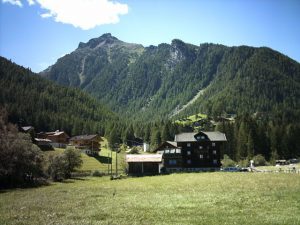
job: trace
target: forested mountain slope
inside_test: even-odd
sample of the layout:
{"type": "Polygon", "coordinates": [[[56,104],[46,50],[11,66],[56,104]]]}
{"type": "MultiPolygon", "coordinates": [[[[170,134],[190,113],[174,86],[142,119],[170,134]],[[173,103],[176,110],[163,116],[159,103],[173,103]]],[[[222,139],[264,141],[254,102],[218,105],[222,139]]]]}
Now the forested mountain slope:
{"type": "Polygon", "coordinates": [[[20,125],[33,125],[37,131],[52,131],[58,129],[64,129],[68,134],[73,135],[77,134],[99,132],[103,135],[110,121],[117,120],[117,116],[96,100],[87,94],[74,88],[60,86],[44,79],[28,70],[0,56],[0,107],[5,107],[8,112],[10,121],[20,125]]]}
{"type": "Polygon", "coordinates": [[[63,85],[78,87],[102,100],[115,111],[132,118],[148,120],[173,116],[179,114],[191,114],[202,112],[218,116],[221,112],[234,113],[274,112],[278,109],[286,108],[291,109],[300,109],[300,64],[293,60],[269,48],[257,48],[244,46],[236,47],[227,47],[222,45],[204,44],[197,46],[185,43],[180,40],[174,39],[171,44],[161,44],[157,46],[144,47],[141,45],[125,43],[107,33],[100,37],[91,40],[87,43],[80,43],[75,51],[59,59],[56,63],[40,74],[63,85]]]}

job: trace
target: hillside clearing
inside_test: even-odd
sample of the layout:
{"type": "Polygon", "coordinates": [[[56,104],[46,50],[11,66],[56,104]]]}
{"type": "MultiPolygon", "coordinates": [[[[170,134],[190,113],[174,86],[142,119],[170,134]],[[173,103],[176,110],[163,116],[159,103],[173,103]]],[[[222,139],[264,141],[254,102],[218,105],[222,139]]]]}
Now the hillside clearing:
{"type": "MultiPolygon", "coordinates": [[[[116,167],[116,153],[111,151],[107,146],[108,146],[108,144],[107,139],[103,137],[103,141],[101,143],[101,151],[100,151],[98,156],[90,156],[84,153],[81,153],[82,159],[83,162],[81,167],[77,171],[86,172],[99,171],[100,173],[107,174],[110,167],[109,166],[112,162],[112,169],[113,173],[115,173],[116,167]]],[[[124,173],[126,165],[125,164],[125,152],[121,152],[119,153],[118,154],[118,161],[117,159],[118,167],[118,172],[120,173],[124,173]]],[[[65,150],[60,148],[55,148],[55,150],[53,151],[45,151],[44,154],[47,158],[48,156],[57,154],[61,153],[65,150]]]]}
{"type": "Polygon", "coordinates": [[[202,173],[176,174],[163,176],[132,178],[110,181],[108,177],[94,178],[88,178],[80,180],[69,180],[64,183],[53,183],[48,186],[32,189],[22,189],[5,191],[0,194],[0,224],[148,224],[229,224],[260,225],[269,224],[292,225],[300,224],[299,204],[300,188],[299,174],[275,174],[253,173],[225,173],[202,173]]]}
{"type": "Polygon", "coordinates": [[[183,126],[190,126],[195,122],[202,119],[207,119],[207,115],[206,114],[198,113],[199,114],[192,115],[185,118],[180,119],[175,121],[175,123],[179,124],[183,126]]]}

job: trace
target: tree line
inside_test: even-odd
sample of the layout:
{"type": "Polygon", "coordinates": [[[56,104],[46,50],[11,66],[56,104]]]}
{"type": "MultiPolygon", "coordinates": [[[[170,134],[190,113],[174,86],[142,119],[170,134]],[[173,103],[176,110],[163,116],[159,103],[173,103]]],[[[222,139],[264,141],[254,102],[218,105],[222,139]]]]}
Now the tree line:
{"type": "Polygon", "coordinates": [[[237,117],[234,123],[230,122],[222,122],[215,128],[218,130],[225,133],[227,138],[227,142],[223,147],[223,153],[238,162],[249,162],[255,155],[261,155],[265,157],[265,159],[274,164],[277,159],[291,159],[300,157],[300,122],[295,118],[291,117],[293,120],[288,119],[282,114],[268,118],[265,116],[256,116],[245,114],[237,117]]]}
{"type": "Polygon", "coordinates": [[[9,121],[20,126],[25,126],[29,125],[34,126],[37,132],[42,131],[64,130],[70,135],[94,133],[104,134],[109,121],[117,121],[118,117],[103,104],[87,94],[77,89],[64,87],[58,85],[44,79],[31,72],[30,69],[26,69],[11,62],[1,57],[0,60],[0,106],[6,109],[9,117],[9,121]]]}

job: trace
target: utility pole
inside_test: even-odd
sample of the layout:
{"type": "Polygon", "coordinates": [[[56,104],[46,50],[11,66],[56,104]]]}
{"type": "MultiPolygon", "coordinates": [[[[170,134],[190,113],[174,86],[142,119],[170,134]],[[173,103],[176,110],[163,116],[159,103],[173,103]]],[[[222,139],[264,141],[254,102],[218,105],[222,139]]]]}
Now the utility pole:
{"type": "Polygon", "coordinates": [[[113,160],[112,159],[112,150],[111,153],[111,177],[113,172],[112,164],[113,160]]]}
{"type": "Polygon", "coordinates": [[[118,158],[117,155],[117,148],[116,150],[116,178],[118,175],[118,164],[117,161],[118,163],[117,158],[118,158]]]}
{"type": "Polygon", "coordinates": [[[109,153],[108,151],[107,160],[107,166],[108,164],[107,172],[109,176],[109,167],[110,163],[109,158],[109,153]]]}

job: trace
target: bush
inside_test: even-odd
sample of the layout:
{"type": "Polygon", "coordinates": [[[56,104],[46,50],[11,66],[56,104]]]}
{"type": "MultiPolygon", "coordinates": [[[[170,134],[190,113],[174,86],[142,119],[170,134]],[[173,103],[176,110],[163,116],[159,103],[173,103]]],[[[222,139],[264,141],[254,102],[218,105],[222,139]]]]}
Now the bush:
{"type": "Polygon", "coordinates": [[[94,170],[93,172],[92,170],[91,176],[97,177],[101,177],[102,175],[100,171],[98,170],[94,170]]]}
{"type": "Polygon", "coordinates": [[[61,181],[66,178],[67,162],[63,154],[59,154],[59,155],[52,156],[49,158],[49,162],[48,173],[51,178],[55,181],[61,181]]]}
{"type": "Polygon", "coordinates": [[[139,148],[136,146],[132,147],[132,148],[130,152],[130,154],[139,154],[139,148]]]}
{"type": "Polygon", "coordinates": [[[55,181],[60,181],[64,179],[67,179],[71,177],[71,172],[74,172],[76,168],[78,168],[82,165],[82,161],[80,152],[73,147],[67,147],[67,149],[61,154],[57,155],[53,157],[53,156],[49,158],[49,162],[48,173],[51,178],[55,181]]]}
{"type": "Polygon", "coordinates": [[[249,167],[250,166],[250,162],[249,159],[243,159],[245,160],[240,160],[238,163],[239,166],[242,167],[249,167]]]}
{"type": "Polygon", "coordinates": [[[265,159],[263,155],[259,154],[257,156],[256,154],[253,158],[254,164],[254,166],[263,166],[267,165],[267,161],[265,159]]]}
{"type": "Polygon", "coordinates": [[[236,164],[237,163],[228,156],[229,155],[224,154],[224,157],[222,161],[221,160],[222,167],[234,167],[236,164]]]}
{"type": "Polygon", "coordinates": [[[80,151],[75,149],[75,147],[68,146],[64,152],[63,154],[65,158],[67,163],[66,174],[66,178],[70,178],[71,176],[71,172],[73,172],[76,168],[80,168],[83,162],[81,158],[81,154],[80,151]]]}

